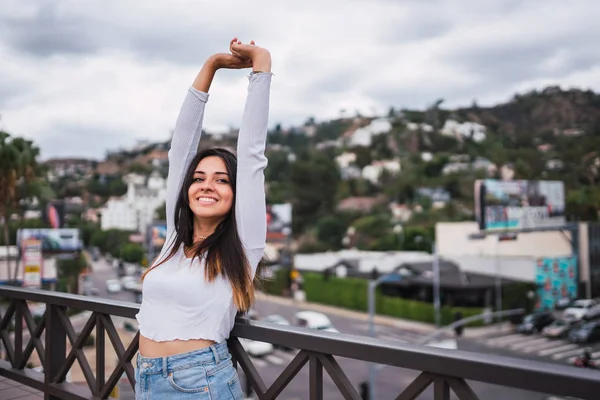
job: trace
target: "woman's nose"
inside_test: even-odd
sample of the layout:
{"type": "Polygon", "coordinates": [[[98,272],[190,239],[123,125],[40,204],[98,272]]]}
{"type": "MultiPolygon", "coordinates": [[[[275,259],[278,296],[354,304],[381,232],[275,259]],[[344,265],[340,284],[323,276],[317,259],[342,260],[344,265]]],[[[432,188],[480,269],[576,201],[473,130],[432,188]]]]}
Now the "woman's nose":
{"type": "Polygon", "coordinates": [[[212,190],[214,189],[212,181],[211,181],[207,179],[203,181],[201,187],[202,190],[212,190]]]}

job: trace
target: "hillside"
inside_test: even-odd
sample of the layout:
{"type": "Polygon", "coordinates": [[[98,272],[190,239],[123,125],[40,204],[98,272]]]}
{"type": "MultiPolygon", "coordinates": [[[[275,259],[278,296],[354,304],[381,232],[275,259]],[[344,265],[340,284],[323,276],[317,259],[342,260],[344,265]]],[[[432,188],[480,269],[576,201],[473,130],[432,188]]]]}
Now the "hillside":
{"type": "Polygon", "coordinates": [[[590,91],[584,91],[576,89],[568,90],[562,90],[558,87],[549,87],[543,90],[531,92],[515,96],[511,101],[491,107],[476,107],[463,108],[453,111],[463,119],[481,123],[496,133],[512,135],[529,133],[535,136],[543,135],[548,133],[559,134],[570,129],[581,129],[588,133],[592,129],[597,128],[600,121],[600,95],[590,91]]]}
{"type": "MultiPolygon", "coordinates": [[[[490,107],[473,106],[456,109],[443,109],[441,100],[428,110],[391,110],[380,118],[350,117],[318,122],[309,117],[303,125],[283,130],[279,124],[269,132],[267,151],[269,162],[266,172],[267,199],[271,203],[291,202],[293,206],[293,232],[307,250],[338,249],[350,225],[358,231],[354,243],[360,248],[383,250],[399,247],[394,225],[401,222],[405,229],[404,238],[426,237],[419,245],[406,243],[401,246],[416,249],[429,249],[435,222],[473,220],[473,188],[475,178],[502,177],[508,171],[513,179],[563,180],[567,191],[567,219],[572,220],[598,220],[600,205],[600,96],[590,91],[570,90],[550,87],[543,90],[515,95],[510,101],[490,107]],[[481,135],[448,132],[445,127],[449,122],[481,129],[481,135]],[[384,171],[373,177],[373,171],[385,165],[396,165],[396,172],[384,171]],[[340,155],[352,158],[343,166],[338,159],[340,155]]],[[[121,177],[130,172],[148,174],[154,169],[165,175],[169,164],[166,157],[169,141],[142,146],[135,149],[110,153],[106,159],[78,176],[61,173],[51,184],[59,197],[80,196],[92,207],[101,206],[108,197],[123,195],[126,189],[121,177]]],[[[235,147],[236,131],[223,135],[206,135],[201,147],[221,146],[235,147]]],[[[58,166],[67,171],[66,165],[55,160],[48,167],[58,166]]]]}

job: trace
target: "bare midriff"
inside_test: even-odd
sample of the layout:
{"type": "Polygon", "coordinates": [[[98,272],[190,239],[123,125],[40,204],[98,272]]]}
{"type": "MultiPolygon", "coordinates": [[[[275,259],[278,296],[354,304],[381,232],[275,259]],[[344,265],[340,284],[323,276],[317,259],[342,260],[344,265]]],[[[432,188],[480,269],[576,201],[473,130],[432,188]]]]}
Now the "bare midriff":
{"type": "Polygon", "coordinates": [[[216,343],[211,340],[198,339],[186,340],[177,340],[161,342],[154,341],[141,335],[140,334],[139,345],[139,352],[144,357],[165,357],[189,352],[208,347],[216,343]]]}

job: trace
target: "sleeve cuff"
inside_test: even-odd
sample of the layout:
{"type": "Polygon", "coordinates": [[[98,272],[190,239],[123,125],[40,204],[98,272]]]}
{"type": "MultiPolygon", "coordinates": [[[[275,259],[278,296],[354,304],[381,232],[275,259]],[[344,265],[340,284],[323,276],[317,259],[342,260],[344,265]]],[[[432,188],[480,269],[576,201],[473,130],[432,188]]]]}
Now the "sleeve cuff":
{"type": "Polygon", "coordinates": [[[203,92],[197,89],[192,86],[191,85],[187,91],[196,97],[201,101],[206,103],[207,102],[209,98],[209,94],[205,92],[203,92]]]}

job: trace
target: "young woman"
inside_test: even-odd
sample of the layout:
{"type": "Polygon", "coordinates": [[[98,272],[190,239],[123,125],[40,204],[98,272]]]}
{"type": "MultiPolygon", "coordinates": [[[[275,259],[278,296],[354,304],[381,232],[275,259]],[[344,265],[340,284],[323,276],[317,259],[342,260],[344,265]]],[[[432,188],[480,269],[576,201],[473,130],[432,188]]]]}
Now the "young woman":
{"type": "Polygon", "coordinates": [[[257,266],[264,253],[266,234],[266,210],[263,173],[268,161],[264,154],[267,129],[271,75],[271,59],[268,51],[252,43],[243,44],[235,38],[230,43],[230,53],[215,54],[207,60],[187,94],[178,117],[170,148],[166,206],[167,226],[167,240],[157,260],[143,277],[143,300],[137,318],[140,330],[139,352],[136,371],[136,399],[243,399],[242,390],[226,344],[238,311],[247,311],[254,300],[253,281],[257,266]],[[225,149],[209,149],[197,152],[208,93],[215,72],[220,69],[251,68],[249,87],[237,145],[237,157],[225,149]]]}

